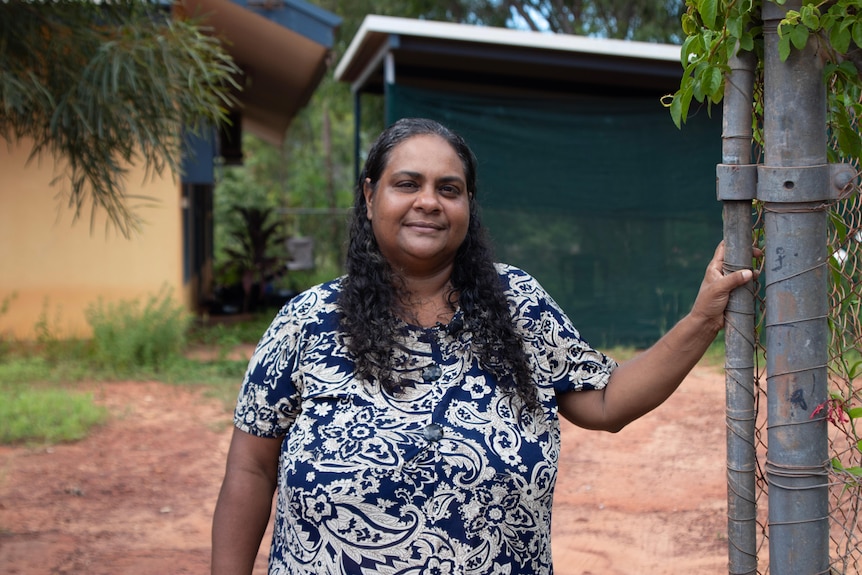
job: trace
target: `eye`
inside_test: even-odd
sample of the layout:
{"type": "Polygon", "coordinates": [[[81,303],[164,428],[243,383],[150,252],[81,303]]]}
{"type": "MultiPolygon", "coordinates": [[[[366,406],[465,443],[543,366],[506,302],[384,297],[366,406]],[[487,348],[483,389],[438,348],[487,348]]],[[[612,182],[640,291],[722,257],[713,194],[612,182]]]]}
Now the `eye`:
{"type": "Polygon", "coordinates": [[[458,197],[461,193],[461,189],[456,186],[452,185],[444,185],[439,188],[441,194],[447,197],[458,197]]]}
{"type": "Polygon", "coordinates": [[[407,192],[414,191],[419,187],[415,181],[409,180],[403,180],[405,181],[400,181],[395,184],[395,187],[400,190],[407,192]]]}

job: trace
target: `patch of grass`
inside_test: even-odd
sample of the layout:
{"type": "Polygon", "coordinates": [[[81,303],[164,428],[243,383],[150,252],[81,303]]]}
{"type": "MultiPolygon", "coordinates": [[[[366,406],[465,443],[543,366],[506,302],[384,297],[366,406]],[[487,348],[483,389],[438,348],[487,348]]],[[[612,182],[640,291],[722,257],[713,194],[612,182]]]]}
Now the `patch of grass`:
{"type": "Polygon", "coordinates": [[[15,356],[10,353],[10,356],[0,363],[0,384],[9,384],[33,382],[50,381],[54,380],[52,369],[46,358],[39,356],[15,356]]]}
{"type": "Polygon", "coordinates": [[[40,321],[35,342],[4,342],[0,364],[0,443],[51,443],[73,441],[85,437],[89,429],[106,421],[107,411],[95,403],[91,394],[75,391],[75,383],[124,379],[139,381],[146,380],[205,388],[206,395],[222,403],[227,411],[232,410],[247,364],[246,359],[232,359],[227,356],[237,345],[257,342],[274,316],[275,310],[230,320],[192,325],[188,316],[163,292],[141,305],[136,302],[122,302],[110,305],[99,303],[87,311],[95,336],[90,340],[65,340],[55,334],[45,316],[40,321]],[[217,347],[217,353],[207,355],[213,359],[200,360],[185,356],[190,344],[217,347]]]}
{"type": "Polygon", "coordinates": [[[0,404],[0,443],[54,443],[74,441],[85,437],[92,427],[105,423],[109,414],[106,409],[95,404],[91,394],[70,391],[59,387],[34,387],[28,384],[3,384],[0,389],[3,400],[0,404]]]}
{"type": "Polygon", "coordinates": [[[7,384],[49,382],[56,383],[89,380],[102,380],[89,367],[85,361],[68,358],[61,360],[52,359],[44,355],[22,354],[19,347],[15,346],[10,348],[5,357],[0,363],[0,385],[7,384]]]}
{"type": "Polygon", "coordinates": [[[224,382],[230,382],[238,388],[248,364],[246,360],[236,360],[220,358],[215,360],[202,361],[190,359],[184,359],[173,364],[170,369],[161,373],[158,379],[170,383],[185,385],[219,385],[224,382]]]}

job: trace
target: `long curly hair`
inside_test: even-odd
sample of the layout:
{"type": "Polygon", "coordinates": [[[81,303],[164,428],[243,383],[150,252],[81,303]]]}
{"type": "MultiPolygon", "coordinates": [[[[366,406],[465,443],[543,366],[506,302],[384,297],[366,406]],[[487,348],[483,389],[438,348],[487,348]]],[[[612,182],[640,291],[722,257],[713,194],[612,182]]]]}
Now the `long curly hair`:
{"type": "Polygon", "coordinates": [[[516,333],[500,277],[495,267],[491,246],[480,220],[476,192],[476,157],[462,137],[436,121],[420,118],[406,118],[398,121],[382,132],[370,149],[363,169],[356,184],[346,263],[347,272],[339,298],[342,331],[359,378],[378,382],[387,393],[397,393],[401,386],[394,376],[393,353],[401,324],[395,312],[403,299],[404,284],[381,253],[368,218],[363,186],[367,178],[375,189],[395,147],[412,137],[422,135],[436,135],[447,141],[462,161],[469,200],[470,219],[466,236],[456,254],[451,279],[450,304],[460,306],[465,329],[471,332],[473,346],[481,365],[495,376],[505,391],[518,395],[528,412],[539,409],[537,394],[521,339],[516,333]]]}

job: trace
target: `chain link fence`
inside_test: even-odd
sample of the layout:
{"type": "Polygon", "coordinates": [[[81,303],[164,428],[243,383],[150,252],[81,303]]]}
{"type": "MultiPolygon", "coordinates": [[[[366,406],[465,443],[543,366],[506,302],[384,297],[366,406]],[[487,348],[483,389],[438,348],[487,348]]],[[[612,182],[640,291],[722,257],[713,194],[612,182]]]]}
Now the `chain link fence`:
{"type": "MultiPolygon", "coordinates": [[[[824,463],[829,469],[830,539],[830,575],[852,575],[862,572],[862,387],[857,380],[862,373],[862,199],[857,186],[851,193],[831,206],[828,244],[829,288],[829,324],[831,336],[828,354],[829,399],[812,411],[812,417],[826,417],[829,429],[829,461],[824,463]]],[[[755,364],[755,388],[757,413],[755,437],[757,458],[756,495],[758,532],[758,574],[769,574],[769,536],[767,512],[768,482],[766,476],[767,439],[766,394],[766,346],[762,338],[765,303],[762,292],[758,289],[756,332],[758,336],[755,364]]],[[[763,212],[757,208],[755,215],[754,240],[762,239],[763,212]]]]}

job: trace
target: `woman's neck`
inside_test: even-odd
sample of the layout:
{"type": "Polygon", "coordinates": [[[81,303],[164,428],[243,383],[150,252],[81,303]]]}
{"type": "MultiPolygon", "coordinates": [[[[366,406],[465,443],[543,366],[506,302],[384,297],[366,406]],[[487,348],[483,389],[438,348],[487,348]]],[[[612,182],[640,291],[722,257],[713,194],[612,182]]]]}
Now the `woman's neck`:
{"type": "Polygon", "coordinates": [[[401,308],[399,314],[405,322],[425,327],[430,327],[440,323],[448,323],[453,317],[457,300],[457,294],[453,294],[453,288],[450,281],[451,269],[445,272],[421,277],[402,277],[404,290],[400,299],[401,308]]]}

